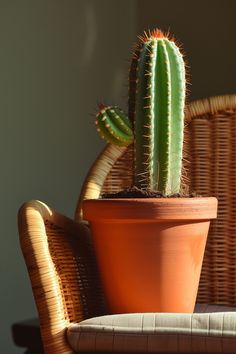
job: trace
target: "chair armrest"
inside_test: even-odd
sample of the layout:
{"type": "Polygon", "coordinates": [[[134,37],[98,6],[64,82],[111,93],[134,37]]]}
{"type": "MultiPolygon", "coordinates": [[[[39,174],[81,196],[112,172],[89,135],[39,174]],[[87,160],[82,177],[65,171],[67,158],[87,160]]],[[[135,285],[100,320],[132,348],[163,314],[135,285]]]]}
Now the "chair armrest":
{"type": "Polygon", "coordinates": [[[72,354],[73,352],[68,344],[66,340],[65,332],[70,322],[79,321],[100,314],[105,313],[98,277],[96,271],[96,262],[90,240],[90,235],[88,227],[81,223],[77,223],[51,209],[46,205],[39,201],[31,201],[24,204],[19,211],[18,220],[21,247],[25,260],[30,278],[34,296],[39,316],[41,331],[45,354],[72,354]]]}

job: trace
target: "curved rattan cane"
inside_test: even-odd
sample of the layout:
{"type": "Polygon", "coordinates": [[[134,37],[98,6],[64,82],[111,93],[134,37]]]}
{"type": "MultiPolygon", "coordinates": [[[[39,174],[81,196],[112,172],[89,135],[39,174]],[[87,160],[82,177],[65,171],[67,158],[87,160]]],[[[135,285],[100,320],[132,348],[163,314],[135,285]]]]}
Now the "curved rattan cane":
{"type": "Polygon", "coordinates": [[[32,201],[23,205],[19,212],[19,229],[21,246],[27,266],[36,303],[40,320],[41,334],[43,342],[45,354],[72,354],[73,352],[67,343],[65,333],[67,327],[70,322],[77,321],[105,313],[96,270],[95,259],[91,245],[89,232],[86,225],[76,223],[68,218],[50,209],[44,204],[38,201],[32,201]]]}
{"type": "MultiPolygon", "coordinates": [[[[187,140],[186,149],[187,161],[183,163],[190,168],[188,177],[191,182],[190,186],[192,190],[204,196],[216,196],[219,201],[218,219],[212,222],[207,244],[198,296],[198,301],[200,302],[236,305],[236,95],[228,95],[204,99],[192,102],[186,110],[186,124],[185,135],[187,140]]],[[[80,220],[82,216],[82,200],[92,198],[97,198],[103,192],[114,192],[132,184],[132,147],[121,150],[111,145],[108,145],[93,166],[84,184],[80,198],[77,205],[75,219],[80,220]]]]}

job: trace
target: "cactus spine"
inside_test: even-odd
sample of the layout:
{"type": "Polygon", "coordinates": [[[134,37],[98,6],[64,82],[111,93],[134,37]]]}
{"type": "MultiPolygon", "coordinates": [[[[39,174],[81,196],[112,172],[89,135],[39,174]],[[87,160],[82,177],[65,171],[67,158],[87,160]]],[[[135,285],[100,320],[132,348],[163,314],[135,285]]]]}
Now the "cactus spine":
{"type": "Polygon", "coordinates": [[[109,144],[110,143],[121,146],[128,146],[133,140],[133,131],[132,133],[131,123],[128,118],[122,110],[115,106],[113,108],[112,106],[106,107],[102,104],[99,105],[100,111],[96,117],[97,130],[102,138],[106,140],[109,144]]]}
{"type": "Polygon", "coordinates": [[[182,162],[184,119],[185,89],[185,67],[183,59],[179,49],[174,42],[158,30],[155,30],[142,36],[135,52],[131,68],[130,81],[129,114],[134,120],[134,134],[135,138],[134,147],[135,168],[134,175],[134,183],[137,187],[159,191],[166,195],[178,193],[180,189],[182,162]]]}

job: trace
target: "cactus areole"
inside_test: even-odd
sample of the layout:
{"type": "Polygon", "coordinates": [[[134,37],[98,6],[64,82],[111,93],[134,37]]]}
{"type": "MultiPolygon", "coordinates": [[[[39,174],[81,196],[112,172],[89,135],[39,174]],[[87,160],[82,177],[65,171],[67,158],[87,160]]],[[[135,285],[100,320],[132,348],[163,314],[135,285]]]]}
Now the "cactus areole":
{"type": "Polygon", "coordinates": [[[134,123],[134,134],[135,138],[134,145],[134,184],[138,187],[162,192],[165,195],[178,193],[180,189],[182,162],[184,119],[185,91],[185,67],[182,55],[174,41],[170,39],[157,29],[147,34],[145,33],[140,39],[136,49],[134,55],[131,65],[130,78],[130,88],[129,111],[134,123]]]}

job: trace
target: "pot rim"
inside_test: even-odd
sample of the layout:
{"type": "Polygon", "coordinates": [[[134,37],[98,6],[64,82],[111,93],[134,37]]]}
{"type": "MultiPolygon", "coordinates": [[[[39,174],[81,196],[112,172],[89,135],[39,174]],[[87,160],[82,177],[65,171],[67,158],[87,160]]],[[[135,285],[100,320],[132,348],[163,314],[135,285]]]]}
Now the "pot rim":
{"type": "Polygon", "coordinates": [[[83,201],[83,214],[85,220],[91,221],[99,219],[108,220],[114,219],[151,220],[207,220],[217,218],[217,208],[218,202],[215,197],[181,197],[179,198],[126,198],[104,199],[88,199],[83,201]]]}

